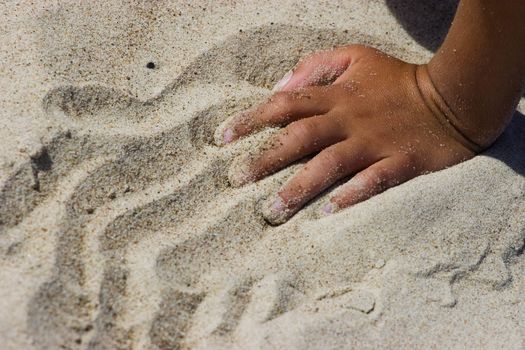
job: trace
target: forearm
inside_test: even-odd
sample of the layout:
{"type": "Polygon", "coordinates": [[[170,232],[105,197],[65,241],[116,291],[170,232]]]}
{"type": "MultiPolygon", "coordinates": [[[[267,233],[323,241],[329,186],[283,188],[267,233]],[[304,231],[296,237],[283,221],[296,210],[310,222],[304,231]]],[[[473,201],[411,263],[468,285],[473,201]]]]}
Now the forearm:
{"type": "Polygon", "coordinates": [[[523,0],[461,0],[453,23],[445,41],[428,65],[428,72],[435,88],[441,96],[452,113],[451,122],[463,134],[482,148],[491,144],[507,124],[525,87],[525,4],[523,0]]]}

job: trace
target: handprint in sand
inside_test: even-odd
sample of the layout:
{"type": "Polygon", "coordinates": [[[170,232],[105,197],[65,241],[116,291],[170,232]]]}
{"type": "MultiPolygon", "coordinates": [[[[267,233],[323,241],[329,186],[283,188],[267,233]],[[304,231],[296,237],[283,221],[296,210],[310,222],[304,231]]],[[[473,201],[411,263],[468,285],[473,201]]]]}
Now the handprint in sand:
{"type": "MultiPolygon", "coordinates": [[[[506,259],[514,254],[509,246],[522,231],[506,228],[504,242],[500,244],[482,215],[442,194],[441,187],[447,178],[434,177],[435,185],[425,186],[424,195],[405,186],[418,186],[417,179],[398,188],[408,198],[400,204],[393,190],[342,213],[344,220],[319,219],[320,203],[312,203],[279,228],[268,225],[261,215],[261,204],[295,173],[296,165],[254,184],[234,188],[227,182],[231,159],[256,150],[268,134],[253,135],[224,148],[213,145],[214,131],[226,119],[243,111],[265,96],[273,82],[308,51],[335,46],[352,40],[372,44],[373,39],[351,33],[272,26],[236,34],[197,58],[157,96],[144,102],[106,85],[63,85],[50,90],[42,104],[48,116],[64,122],[64,129],[52,137],[10,177],[1,190],[0,223],[3,235],[14,241],[8,251],[13,255],[43,208],[46,216],[58,217],[54,225],[46,226],[47,237],[55,239],[53,269],[27,306],[27,323],[36,347],[43,348],[217,348],[248,347],[255,338],[260,348],[285,338],[279,331],[280,324],[297,324],[289,339],[332,321],[334,316],[371,324],[380,316],[387,301],[381,291],[381,284],[369,282],[367,278],[404,262],[403,254],[435,258],[426,271],[413,273],[425,281],[439,274],[446,274],[445,288],[464,277],[476,274],[487,261],[503,266],[499,275],[478,278],[483,283],[506,289],[510,284],[506,259]],[[456,229],[436,246],[433,240],[445,220],[456,229]],[[467,211],[479,220],[465,222],[463,214],[467,211]],[[272,50],[259,51],[262,45],[272,45],[272,50]],[[442,216],[429,217],[426,212],[439,212],[442,216]],[[269,44],[268,37],[283,38],[269,44]]],[[[457,170],[457,182],[446,182],[468,201],[476,201],[476,208],[497,213],[503,222],[514,215],[514,193],[507,190],[519,181],[506,167],[499,166],[478,185],[470,181],[468,166],[481,166],[468,162],[457,170]],[[497,188],[502,197],[498,203],[483,197],[488,188],[497,188]]],[[[501,147],[522,147],[511,134],[501,147]]],[[[381,55],[378,59],[393,60],[381,55]]]]}

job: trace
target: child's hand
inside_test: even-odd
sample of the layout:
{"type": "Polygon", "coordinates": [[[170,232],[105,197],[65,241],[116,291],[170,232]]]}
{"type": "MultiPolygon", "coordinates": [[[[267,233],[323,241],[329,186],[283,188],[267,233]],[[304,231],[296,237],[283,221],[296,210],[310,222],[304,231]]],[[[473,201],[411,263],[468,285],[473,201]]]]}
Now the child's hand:
{"type": "Polygon", "coordinates": [[[233,168],[229,178],[232,185],[237,186],[262,178],[304,157],[318,152],[278,193],[268,204],[264,216],[273,224],[284,222],[309,201],[339,180],[350,177],[322,208],[324,212],[331,213],[367,199],[389,188],[422,174],[442,169],[472,157],[482,149],[464,132],[457,129],[449,120],[454,117],[433,86],[428,76],[427,67],[409,64],[371,48],[360,46],[351,46],[313,54],[304,60],[276,86],[279,90],[268,101],[229,120],[221,130],[222,143],[228,143],[267,126],[284,126],[261,154],[246,161],[244,166],[233,168]]]}

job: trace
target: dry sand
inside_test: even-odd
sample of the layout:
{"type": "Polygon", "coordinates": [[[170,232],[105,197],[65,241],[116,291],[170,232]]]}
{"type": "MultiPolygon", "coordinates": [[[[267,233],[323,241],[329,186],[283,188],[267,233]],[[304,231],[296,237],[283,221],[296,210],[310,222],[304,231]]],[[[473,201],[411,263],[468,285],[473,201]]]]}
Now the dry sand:
{"type": "MultiPolygon", "coordinates": [[[[0,296],[0,349],[172,349],[185,348],[252,349],[427,348],[525,349],[525,199],[525,117],[518,113],[504,135],[488,151],[456,167],[415,179],[331,217],[319,218],[319,203],[313,203],[283,226],[269,227],[261,217],[259,204],[298,168],[294,166],[258,183],[237,189],[228,186],[226,178],[231,157],[251,150],[265,133],[221,149],[212,144],[214,130],[223,120],[269,94],[271,86],[306,52],[352,42],[370,44],[411,62],[424,62],[431,54],[405,31],[390,10],[404,14],[403,1],[341,1],[223,1],[166,3],[46,2],[3,2],[0,6],[0,296]],[[154,61],[154,70],[145,66],[154,61]]],[[[431,20],[440,14],[439,7],[423,10],[420,18],[431,20]]],[[[436,36],[415,33],[419,41],[435,47],[436,36]]]]}

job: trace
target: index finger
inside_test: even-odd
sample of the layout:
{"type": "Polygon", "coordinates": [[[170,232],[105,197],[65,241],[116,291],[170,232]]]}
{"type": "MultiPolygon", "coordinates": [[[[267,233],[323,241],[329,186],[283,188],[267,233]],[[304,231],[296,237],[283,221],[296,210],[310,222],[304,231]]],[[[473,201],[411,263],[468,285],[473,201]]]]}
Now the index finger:
{"type": "Polygon", "coordinates": [[[265,102],[257,106],[239,114],[225,121],[217,130],[215,136],[215,143],[218,145],[225,145],[262,128],[272,126],[283,126],[297,120],[316,115],[324,114],[330,110],[331,106],[331,99],[326,87],[310,87],[299,90],[276,93],[265,102]]]}

